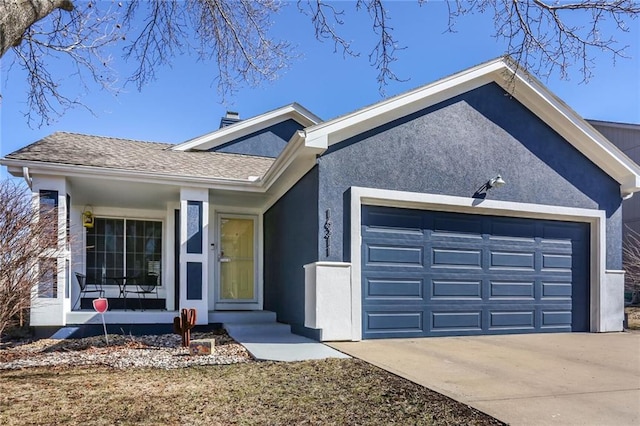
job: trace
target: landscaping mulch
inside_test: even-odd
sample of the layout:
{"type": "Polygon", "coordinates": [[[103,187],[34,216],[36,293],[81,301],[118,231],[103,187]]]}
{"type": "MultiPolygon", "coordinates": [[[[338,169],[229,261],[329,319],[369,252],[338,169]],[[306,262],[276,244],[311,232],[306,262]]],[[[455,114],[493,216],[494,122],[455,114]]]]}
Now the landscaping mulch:
{"type": "Polygon", "coordinates": [[[181,347],[181,337],[175,334],[134,336],[130,335],[108,335],[108,346],[104,335],[77,339],[66,339],[62,340],[46,339],[8,343],[0,353],[0,370],[17,369],[28,367],[103,365],[115,368],[123,368],[144,367],[169,369],[187,367],[195,365],[210,365],[239,363],[252,361],[252,357],[244,347],[236,342],[222,329],[210,332],[197,332],[192,334],[192,339],[215,339],[216,345],[215,351],[212,355],[200,356],[190,356],[188,348],[181,347]]]}

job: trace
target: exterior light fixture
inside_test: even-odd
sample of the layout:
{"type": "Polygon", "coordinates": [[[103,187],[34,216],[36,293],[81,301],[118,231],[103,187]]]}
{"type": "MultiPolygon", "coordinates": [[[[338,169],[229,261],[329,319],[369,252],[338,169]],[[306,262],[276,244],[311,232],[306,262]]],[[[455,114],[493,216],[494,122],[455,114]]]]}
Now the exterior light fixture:
{"type": "Polygon", "coordinates": [[[497,175],[497,176],[491,179],[486,183],[487,189],[487,191],[492,188],[495,187],[500,187],[504,185],[506,183],[501,176],[502,175],[497,175]]]}
{"type": "Polygon", "coordinates": [[[490,179],[485,183],[473,194],[473,198],[485,198],[489,190],[493,188],[497,188],[502,186],[506,183],[500,174],[495,177],[490,179]]]}
{"type": "Polygon", "coordinates": [[[92,209],[92,207],[88,205],[83,209],[82,216],[82,223],[85,228],[93,228],[94,226],[94,220],[95,218],[92,209]]]}

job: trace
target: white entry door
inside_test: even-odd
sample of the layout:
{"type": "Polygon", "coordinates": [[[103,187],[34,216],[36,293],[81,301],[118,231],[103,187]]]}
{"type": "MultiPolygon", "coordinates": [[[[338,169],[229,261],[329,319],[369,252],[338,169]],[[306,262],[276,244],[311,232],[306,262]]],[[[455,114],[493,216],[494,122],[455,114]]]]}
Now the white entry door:
{"type": "Polygon", "coordinates": [[[217,231],[218,238],[217,245],[217,268],[216,309],[238,310],[249,309],[255,309],[258,302],[257,275],[257,238],[256,225],[257,221],[255,216],[241,215],[226,215],[222,214],[218,216],[217,231]]]}

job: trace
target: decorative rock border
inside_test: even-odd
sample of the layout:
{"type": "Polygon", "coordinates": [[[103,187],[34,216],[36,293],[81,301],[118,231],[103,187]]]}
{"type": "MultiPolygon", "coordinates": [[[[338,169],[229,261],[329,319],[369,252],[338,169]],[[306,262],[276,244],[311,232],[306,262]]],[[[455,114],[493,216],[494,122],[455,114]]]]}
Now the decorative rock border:
{"type": "Polygon", "coordinates": [[[19,344],[0,350],[0,370],[17,369],[32,367],[104,365],[115,368],[160,368],[165,369],[182,368],[197,365],[214,365],[252,362],[253,358],[242,345],[238,344],[224,332],[216,333],[193,333],[197,340],[209,342],[210,348],[209,354],[195,356],[190,353],[190,348],[181,347],[180,337],[175,334],[136,336],[109,335],[110,346],[106,346],[103,335],[89,338],[59,340],[45,339],[19,344]]]}

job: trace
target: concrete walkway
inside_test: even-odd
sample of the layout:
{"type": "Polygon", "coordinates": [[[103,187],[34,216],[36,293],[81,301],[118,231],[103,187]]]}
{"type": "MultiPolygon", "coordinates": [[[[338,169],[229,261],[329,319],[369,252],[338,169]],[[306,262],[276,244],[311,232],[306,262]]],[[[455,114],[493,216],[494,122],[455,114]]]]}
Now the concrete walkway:
{"type": "Polygon", "coordinates": [[[292,334],[288,325],[273,322],[269,324],[255,324],[250,323],[240,324],[224,324],[225,328],[231,337],[241,344],[258,360],[283,361],[299,361],[330,358],[349,358],[349,356],[314,340],[298,335],[292,334]]]}
{"type": "Polygon", "coordinates": [[[332,347],[467,404],[512,425],[640,425],[640,332],[600,334],[580,333],[408,339],[392,339],[331,343],[332,347]]]}
{"type": "Polygon", "coordinates": [[[242,345],[258,360],[281,361],[299,361],[330,358],[349,358],[349,356],[314,340],[293,334],[289,325],[277,322],[276,312],[270,311],[213,311],[209,313],[209,323],[220,323],[229,335],[242,345]]]}

